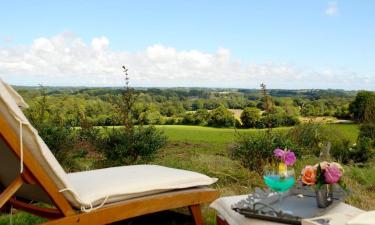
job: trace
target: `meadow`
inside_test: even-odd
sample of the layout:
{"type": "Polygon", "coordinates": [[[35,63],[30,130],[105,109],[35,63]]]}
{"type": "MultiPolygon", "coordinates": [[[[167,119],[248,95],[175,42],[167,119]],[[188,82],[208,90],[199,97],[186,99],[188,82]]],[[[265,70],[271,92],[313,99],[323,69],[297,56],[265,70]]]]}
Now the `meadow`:
{"type": "MultiPolygon", "coordinates": [[[[191,170],[203,173],[220,179],[213,187],[219,190],[222,196],[250,193],[255,187],[264,187],[262,178],[258,173],[251,171],[244,167],[238,161],[231,158],[231,151],[238,135],[245,133],[255,133],[261,131],[258,129],[241,129],[215,128],[195,126],[169,125],[156,126],[165,132],[168,138],[168,142],[167,146],[160,150],[152,160],[147,163],[162,165],[177,168],[191,170]]],[[[375,168],[363,168],[352,166],[346,166],[346,180],[352,193],[347,202],[363,209],[375,209],[375,195],[373,190],[375,190],[375,168]]],[[[358,126],[354,124],[327,124],[324,126],[329,126],[335,131],[340,132],[354,144],[358,134],[358,126]]],[[[35,224],[42,221],[41,219],[24,213],[20,213],[13,216],[5,215],[0,217],[0,224],[9,224],[11,218],[14,223],[31,224],[35,224]]],[[[213,211],[208,209],[206,205],[203,210],[207,224],[215,224],[214,220],[215,216],[213,211]]],[[[308,157],[306,158],[301,158],[296,166],[298,172],[305,163],[314,163],[315,158],[308,157]]],[[[92,161],[89,154],[86,158],[77,158],[76,160],[85,165],[90,170],[92,161]]],[[[281,127],[273,130],[282,130],[291,129],[281,127]]]]}

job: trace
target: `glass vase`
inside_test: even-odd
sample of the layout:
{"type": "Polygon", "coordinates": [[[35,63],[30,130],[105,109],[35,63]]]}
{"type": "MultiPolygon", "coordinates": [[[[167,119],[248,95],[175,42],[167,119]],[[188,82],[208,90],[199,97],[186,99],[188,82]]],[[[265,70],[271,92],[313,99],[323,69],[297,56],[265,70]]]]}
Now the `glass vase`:
{"type": "Polygon", "coordinates": [[[332,204],[333,198],[333,190],[332,185],[327,184],[323,184],[318,190],[318,188],[314,191],[316,191],[316,196],[317,206],[320,208],[325,208],[332,204]]]}

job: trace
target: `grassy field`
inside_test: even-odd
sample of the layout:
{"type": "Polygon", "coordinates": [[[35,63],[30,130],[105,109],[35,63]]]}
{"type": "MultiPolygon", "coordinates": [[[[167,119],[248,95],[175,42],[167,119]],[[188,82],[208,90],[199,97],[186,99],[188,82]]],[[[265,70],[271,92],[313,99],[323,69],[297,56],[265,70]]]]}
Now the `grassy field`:
{"type": "MultiPolygon", "coordinates": [[[[256,187],[263,186],[262,177],[258,174],[243,167],[238,161],[231,159],[230,152],[237,134],[238,133],[252,133],[261,131],[254,129],[239,130],[220,128],[214,128],[194,126],[184,126],[172,125],[170,126],[158,126],[158,128],[163,130],[168,137],[168,142],[167,146],[159,151],[156,156],[150,163],[200,172],[219,179],[219,181],[213,186],[220,191],[222,196],[250,193],[256,187]]],[[[349,203],[364,209],[375,209],[375,168],[361,168],[346,166],[347,182],[353,193],[348,200],[349,203]]],[[[332,132],[341,132],[343,136],[355,143],[358,133],[358,126],[353,124],[326,124],[332,128],[332,132]]],[[[31,217],[27,214],[23,213],[17,216],[13,216],[14,224],[23,224],[22,221],[26,224],[34,224],[41,221],[37,218],[31,217]]],[[[215,224],[214,219],[214,212],[205,206],[203,210],[207,224],[215,224]]],[[[314,163],[317,159],[309,158],[304,158],[299,160],[296,171],[299,171],[301,167],[307,163],[314,163]]],[[[0,219],[0,225],[5,224],[9,224],[10,216],[2,216],[0,219]]],[[[291,128],[278,128],[274,130],[283,130],[291,128]]],[[[82,159],[83,162],[91,161],[88,159],[82,159]]]]}
{"type": "MultiPolygon", "coordinates": [[[[185,142],[204,143],[219,144],[232,143],[235,141],[236,133],[251,133],[258,132],[265,129],[237,129],[237,130],[229,128],[217,128],[196,126],[176,125],[162,125],[164,126],[157,126],[164,131],[168,137],[169,141],[185,142]]],[[[355,142],[358,135],[358,126],[355,124],[328,124],[324,126],[328,126],[337,132],[341,132],[344,137],[354,142],[355,142]]],[[[284,130],[291,129],[288,127],[283,127],[279,128],[274,128],[274,130],[284,130]]]]}

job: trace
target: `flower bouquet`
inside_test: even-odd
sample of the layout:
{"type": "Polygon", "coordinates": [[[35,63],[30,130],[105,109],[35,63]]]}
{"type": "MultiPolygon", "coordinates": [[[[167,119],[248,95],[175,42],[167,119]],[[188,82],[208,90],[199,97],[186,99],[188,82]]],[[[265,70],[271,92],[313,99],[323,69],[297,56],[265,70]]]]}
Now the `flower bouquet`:
{"type": "Polygon", "coordinates": [[[313,166],[309,165],[305,166],[301,173],[301,182],[305,185],[312,186],[315,188],[318,207],[323,208],[327,207],[332,203],[333,199],[333,192],[332,185],[337,184],[346,189],[345,185],[341,179],[344,172],[343,167],[339,163],[323,161],[323,162],[317,164],[313,166]]]}

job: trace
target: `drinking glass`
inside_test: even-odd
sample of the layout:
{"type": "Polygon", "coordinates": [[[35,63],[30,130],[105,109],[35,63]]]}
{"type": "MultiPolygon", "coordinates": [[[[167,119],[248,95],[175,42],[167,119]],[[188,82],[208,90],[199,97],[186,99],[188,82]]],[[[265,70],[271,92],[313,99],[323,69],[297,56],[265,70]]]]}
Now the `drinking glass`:
{"type": "Polygon", "coordinates": [[[281,202],[282,198],[282,193],[285,192],[291,188],[295,183],[295,173],[293,168],[292,167],[288,167],[283,163],[270,163],[264,168],[264,172],[263,177],[265,184],[272,190],[278,193],[279,195],[279,203],[281,202]]]}

